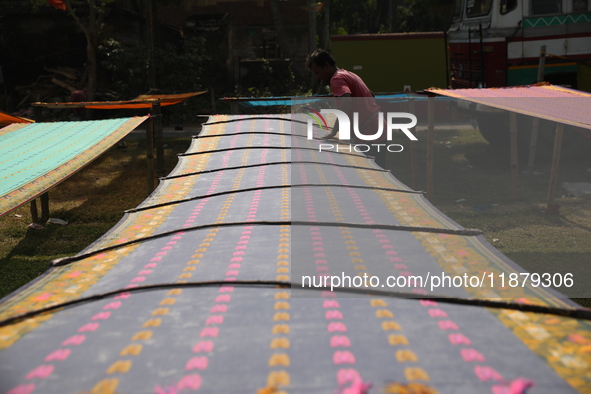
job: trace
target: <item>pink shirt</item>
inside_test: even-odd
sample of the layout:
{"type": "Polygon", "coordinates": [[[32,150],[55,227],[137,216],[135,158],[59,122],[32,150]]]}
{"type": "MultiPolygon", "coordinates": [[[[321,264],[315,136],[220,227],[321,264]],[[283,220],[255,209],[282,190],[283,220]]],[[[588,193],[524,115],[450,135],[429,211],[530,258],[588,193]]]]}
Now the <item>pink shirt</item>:
{"type": "MultiPolygon", "coordinates": [[[[379,106],[375,101],[373,94],[361,78],[354,73],[341,69],[337,69],[330,81],[330,86],[334,96],[339,97],[349,93],[352,98],[368,98],[361,100],[355,100],[352,110],[359,113],[360,117],[360,127],[363,134],[373,134],[377,129],[377,116],[371,116],[380,110],[379,106]]],[[[385,133],[383,133],[383,138],[385,138],[385,133]]]]}
{"type": "Polygon", "coordinates": [[[337,69],[330,81],[330,85],[334,96],[338,97],[348,93],[353,97],[373,97],[373,94],[360,77],[354,73],[341,69],[337,69]]]}

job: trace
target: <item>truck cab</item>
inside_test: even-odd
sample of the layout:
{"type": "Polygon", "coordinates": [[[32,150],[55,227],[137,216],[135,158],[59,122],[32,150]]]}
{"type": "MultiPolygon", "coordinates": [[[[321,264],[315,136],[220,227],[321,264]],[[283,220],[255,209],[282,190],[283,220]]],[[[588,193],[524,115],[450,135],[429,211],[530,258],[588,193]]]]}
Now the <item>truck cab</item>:
{"type": "Polygon", "coordinates": [[[531,84],[537,82],[539,59],[542,45],[546,46],[545,55],[544,81],[580,89],[585,87],[578,86],[577,74],[581,66],[590,67],[585,62],[591,62],[591,0],[455,0],[452,23],[448,33],[448,44],[451,88],[470,88],[512,86],[531,84]]]}

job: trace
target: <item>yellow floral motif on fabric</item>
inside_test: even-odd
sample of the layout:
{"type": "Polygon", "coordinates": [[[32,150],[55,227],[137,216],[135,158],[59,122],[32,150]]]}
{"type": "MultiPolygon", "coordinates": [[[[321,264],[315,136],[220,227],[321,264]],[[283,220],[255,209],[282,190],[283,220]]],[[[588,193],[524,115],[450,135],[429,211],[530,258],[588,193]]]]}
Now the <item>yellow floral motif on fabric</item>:
{"type": "MultiPolygon", "coordinates": [[[[550,318],[546,315],[489,309],[493,314],[533,351],[544,359],[555,371],[573,387],[581,392],[588,392],[591,385],[591,352],[585,351],[591,347],[591,326],[589,322],[560,317],[550,318]],[[573,336],[584,339],[578,342],[573,340],[573,336]]],[[[425,249],[450,276],[467,274],[471,276],[507,274],[515,272],[514,268],[501,259],[483,244],[480,237],[467,237],[455,235],[420,232],[411,232],[419,240],[425,249]]],[[[376,191],[382,201],[401,225],[420,227],[457,228],[454,224],[438,213],[420,195],[376,191]]],[[[504,287],[496,286],[492,288],[485,286],[481,288],[468,287],[464,289],[476,299],[501,299],[514,300],[519,299],[523,302],[566,307],[566,304],[538,288],[528,287],[504,287]]],[[[367,185],[378,187],[392,187],[392,179],[382,173],[373,171],[357,170],[367,185]]],[[[351,164],[359,162],[357,158],[349,159],[351,164]]]]}

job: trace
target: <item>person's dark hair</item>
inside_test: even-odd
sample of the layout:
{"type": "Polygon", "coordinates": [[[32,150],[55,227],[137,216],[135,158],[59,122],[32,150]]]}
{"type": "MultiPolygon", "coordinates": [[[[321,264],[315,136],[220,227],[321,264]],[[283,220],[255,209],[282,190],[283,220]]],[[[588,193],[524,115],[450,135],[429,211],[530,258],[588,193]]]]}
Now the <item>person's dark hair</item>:
{"type": "Polygon", "coordinates": [[[326,51],[321,49],[319,49],[314,52],[308,56],[307,61],[307,67],[311,69],[312,63],[319,67],[323,67],[327,63],[333,67],[336,63],[335,59],[326,51]]]}

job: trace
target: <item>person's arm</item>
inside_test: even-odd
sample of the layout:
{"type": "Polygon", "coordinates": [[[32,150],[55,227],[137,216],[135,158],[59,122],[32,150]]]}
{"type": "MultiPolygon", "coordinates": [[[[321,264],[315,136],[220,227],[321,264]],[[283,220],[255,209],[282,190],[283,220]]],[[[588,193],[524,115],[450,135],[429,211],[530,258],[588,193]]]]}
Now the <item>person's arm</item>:
{"type": "Polygon", "coordinates": [[[340,96],[338,97],[339,109],[349,115],[351,114],[352,102],[352,97],[351,93],[347,93],[340,96]]]}
{"type": "MultiPolygon", "coordinates": [[[[338,109],[346,113],[350,118],[351,112],[352,102],[351,97],[352,97],[350,93],[346,93],[340,96],[336,97],[337,105],[338,109]]],[[[332,131],[323,137],[323,139],[330,139],[335,137],[339,130],[339,122],[335,121],[332,131]]]]}

